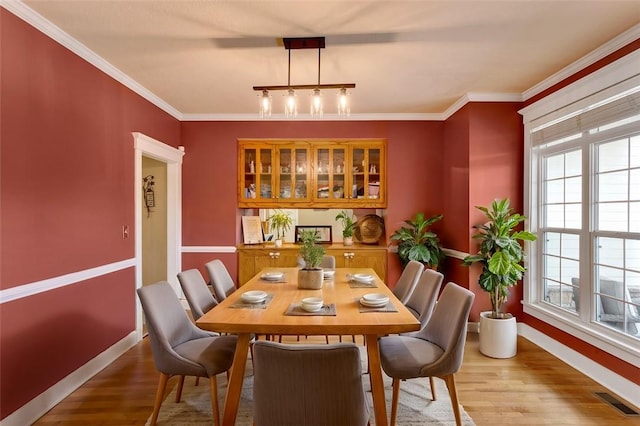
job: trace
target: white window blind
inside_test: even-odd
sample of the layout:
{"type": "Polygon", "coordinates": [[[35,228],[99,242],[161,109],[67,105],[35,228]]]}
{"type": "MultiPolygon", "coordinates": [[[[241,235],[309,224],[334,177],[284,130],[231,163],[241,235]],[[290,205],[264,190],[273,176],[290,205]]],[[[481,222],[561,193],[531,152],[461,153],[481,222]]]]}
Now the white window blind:
{"type": "Polygon", "coordinates": [[[636,87],[635,89],[621,97],[610,99],[584,110],[551,122],[541,127],[534,129],[531,133],[531,141],[533,146],[537,146],[565,139],[571,139],[574,137],[578,137],[587,132],[615,123],[625,123],[625,121],[636,119],[640,120],[640,87],[636,87]]]}

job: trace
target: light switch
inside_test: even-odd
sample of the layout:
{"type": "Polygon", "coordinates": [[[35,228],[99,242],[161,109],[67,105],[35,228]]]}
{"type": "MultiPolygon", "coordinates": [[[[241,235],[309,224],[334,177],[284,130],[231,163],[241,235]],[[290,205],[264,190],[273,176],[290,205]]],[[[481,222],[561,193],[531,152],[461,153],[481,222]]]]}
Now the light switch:
{"type": "Polygon", "coordinates": [[[123,239],[127,239],[129,235],[129,227],[127,225],[123,225],[122,228],[122,237],[123,239]]]}

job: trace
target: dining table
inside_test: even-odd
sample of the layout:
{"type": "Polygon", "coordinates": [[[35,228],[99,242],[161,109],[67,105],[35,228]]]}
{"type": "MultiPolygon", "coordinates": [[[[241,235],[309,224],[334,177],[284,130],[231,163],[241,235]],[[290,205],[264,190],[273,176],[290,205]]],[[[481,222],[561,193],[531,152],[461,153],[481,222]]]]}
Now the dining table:
{"type": "Polygon", "coordinates": [[[212,309],[199,318],[195,324],[202,329],[224,333],[236,334],[238,338],[225,399],[222,421],[222,425],[235,425],[251,336],[304,335],[363,335],[367,353],[374,412],[376,426],[388,424],[378,341],[379,336],[419,330],[420,324],[411,312],[397,299],[389,288],[371,268],[337,268],[333,275],[324,280],[322,288],[317,290],[299,289],[297,281],[299,268],[265,268],[212,309]],[[300,300],[307,297],[321,297],[325,308],[316,315],[300,312],[300,300]],[[370,293],[380,293],[389,297],[389,303],[383,308],[369,308],[360,302],[362,296],[370,293]],[[248,291],[263,291],[269,296],[259,304],[245,302],[242,295],[248,291]],[[368,276],[369,280],[355,280],[354,277],[368,276]]]}

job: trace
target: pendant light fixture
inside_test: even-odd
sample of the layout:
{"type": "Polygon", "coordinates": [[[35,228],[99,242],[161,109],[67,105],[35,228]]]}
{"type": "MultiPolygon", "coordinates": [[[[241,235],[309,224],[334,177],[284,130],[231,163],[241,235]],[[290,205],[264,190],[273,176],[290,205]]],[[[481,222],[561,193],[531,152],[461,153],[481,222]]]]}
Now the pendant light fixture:
{"type": "Polygon", "coordinates": [[[288,70],[287,85],[261,86],[254,86],[252,90],[259,91],[263,94],[260,99],[260,116],[264,118],[270,117],[272,112],[272,101],[270,91],[288,91],[285,97],[284,112],[285,116],[291,118],[297,116],[297,91],[306,90],[311,90],[310,115],[313,117],[319,118],[323,116],[324,109],[322,91],[329,90],[338,90],[337,114],[340,116],[348,116],[350,112],[349,98],[347,89],[355,88],[355,83],[324,84],[320,84],[321,58],[321,49],[325,47],[325,37],[301,37],[299,38],[283,38],[284,47],[288,50],[288,70]],[[318,49],[318,74],[317,84],[295,85],[291,85],[290,75],[291,63],[291,49],[318,49]]]}

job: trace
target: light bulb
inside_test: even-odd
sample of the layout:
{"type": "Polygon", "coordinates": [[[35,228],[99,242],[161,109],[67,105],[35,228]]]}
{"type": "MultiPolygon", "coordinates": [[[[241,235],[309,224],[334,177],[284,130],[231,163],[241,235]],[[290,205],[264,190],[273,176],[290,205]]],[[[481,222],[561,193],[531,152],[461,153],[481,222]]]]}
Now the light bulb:
{"type": "Polygon", "coordinates": [[[311,107],[310,112],[312,116],[321,117],[322,117],[323,113],[323,107],[321,95],[320,90],[316,88],[311,98],[311,107]]]}
{"type": "Polygon", "coordinates": [[[341,88],[338,95],[338,116],[350,116],[350,109],[349,96],[347,92],[346,88],[341,88]]]}
{"type": "Polygon", "coordinates": [[[294,90],[289,88],[288,93],[288,94],[286,98],[285,109],[285,115],[288,117],[295,117],[297,114],[296,96],[294,90]]]}
{"type": "Polygon", "coordinates": [[[260,100],[260,116],[264,118],[264,117],[268,117],[271,116],[272,104],[271,96],[270,96],[268,91],[267,90],[263,90],[261,99],[260,100]]]}

